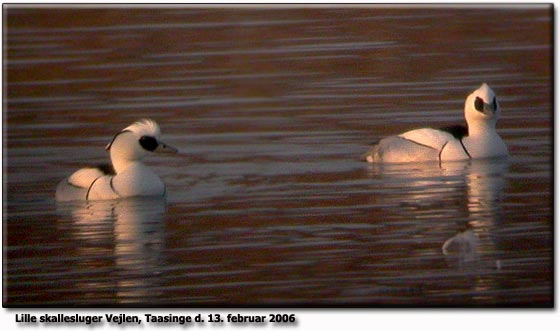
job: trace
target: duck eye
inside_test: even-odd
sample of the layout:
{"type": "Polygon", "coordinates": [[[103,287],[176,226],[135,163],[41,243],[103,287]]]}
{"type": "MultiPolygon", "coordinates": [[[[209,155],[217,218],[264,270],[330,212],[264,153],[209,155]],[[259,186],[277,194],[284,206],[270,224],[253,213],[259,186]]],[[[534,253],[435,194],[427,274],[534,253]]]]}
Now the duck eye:
{"type": "Polygon", "coordinates": [[[476,97],[474,105],[476,110],[482,112],[483,110],[484,102],[480,97],[476,97]]]}
{"type": "Polygon", "coordinates": [[[145,149],[151,152],[155,150],[157,148],[158,144],[157,140],[153,137],[149,136],[142,136],[139,140],[140,145],[145,149]]]}
{"type": "Polygon", "coordinates": [[[498,107],[497,106],[497,102],[496,97],[494,97],[493,102],[493,107],[494,111],[496,111],[498,107]]]}

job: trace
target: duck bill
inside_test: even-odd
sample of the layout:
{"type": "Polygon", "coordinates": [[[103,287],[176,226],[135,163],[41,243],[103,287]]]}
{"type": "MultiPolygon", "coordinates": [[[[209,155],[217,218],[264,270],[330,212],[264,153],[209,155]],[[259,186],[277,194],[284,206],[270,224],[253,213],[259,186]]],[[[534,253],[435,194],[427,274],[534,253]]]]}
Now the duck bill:
{"type": "Polygon", "coordinates": [[[483,107],[484,113],[493,114],[497,111],[496,110],[493,105],[485,103],[483,107]]]}
{"type": "Polygon", "coordinates": [[[178,149],[159,140],[158,145],[155,150],[152,151],[155,153],[167,153],[174,154],[178,153],[178,149]]]}

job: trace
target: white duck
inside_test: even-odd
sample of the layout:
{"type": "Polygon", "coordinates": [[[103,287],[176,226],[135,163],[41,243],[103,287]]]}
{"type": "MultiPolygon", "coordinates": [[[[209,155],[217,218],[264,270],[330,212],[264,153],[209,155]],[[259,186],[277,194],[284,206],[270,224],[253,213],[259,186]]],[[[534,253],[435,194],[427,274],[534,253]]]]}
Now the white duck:
{"type": "Polygon", "coordinates": [[[56,201],[85,200],[105,200],[141,196],[166,196],[165,186],[159,177],[141,161],[149,153],[177,153],[177,149],[164,143],[160,139],[160,128],[154,120],[144,119],[130,125],[114,136],[113,140],[105,147],[110,153],[112,165],[107,164],[95,167],[88,167],[80,169],[59,183],[56,190],[56,201]]]}
{"type": "Polygon", "coordinates": [[[467,127],[458,125],[439,129],[423,128],[409,131],[396,136],[391,136],[383,139],[364,155],[366,161],[374,163],[398,163],[432,161],[455,161],[508,156],[508,150],[505,144],[494,128],[500,115],[500,107],[494,91],[484,82],[480,87],[467,97],[464,110],[467,127]]]}

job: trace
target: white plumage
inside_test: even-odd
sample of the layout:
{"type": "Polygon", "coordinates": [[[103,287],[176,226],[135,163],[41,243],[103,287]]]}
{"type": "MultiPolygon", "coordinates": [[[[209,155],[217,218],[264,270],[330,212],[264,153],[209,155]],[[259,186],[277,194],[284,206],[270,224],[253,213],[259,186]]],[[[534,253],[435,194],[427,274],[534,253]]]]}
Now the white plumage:
{"type": "Polygon", "coordinates": [[[366,161],[377,163],[395,163],[437,161],[452,161],[507,156],[508,152],[506,145],[496,131],[495,126],[501,112],[495,93],[487,84],[483,83],[480,87],[467,97],[464,110],[468,128],[457,126],[440,129],[423,128],[409,131],[396,136],[391,136],[383,139],[369,151],[365,154],[366,161]]]}
{"type": "Polygon", "coordinates": [[[144,119],[130,125],[117,134],[106,148],[110,153],[111,165],[81,168],[59,183],[56,192],[56,201],[85,200],[104,200],[140,196],[165,196],[166,192],[165,186],[159,177],[142,162],[143,158],[150,153],[177,153],[177,149],[162,142],[160,138],[161,132],[158,124],[154,120],[144,119]]]}

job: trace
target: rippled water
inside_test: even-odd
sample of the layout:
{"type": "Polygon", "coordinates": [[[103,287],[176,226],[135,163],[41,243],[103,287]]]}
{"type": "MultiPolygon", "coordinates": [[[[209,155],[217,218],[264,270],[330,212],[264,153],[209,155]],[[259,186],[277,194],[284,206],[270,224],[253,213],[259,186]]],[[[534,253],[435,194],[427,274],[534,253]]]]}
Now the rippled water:
{"type": "Polygon", "coordinates": [[[553,301],[552,80],[552,6],[510,7],[389,7],[244,7],[230,8],[176,7],[109,9],[5,7],[4,202],[4,305],[185,305],[194,306],[254,305],[323,306],[551,306],[553,301]],[[375,166],[359,161],[369,144],[385,136],[421,126],[441,126],[461,122],[464,98],[485,80],[498,93],[503,114],[497,128],[510,149],[510,159],[439,165],[375,166]],[[168,185],[168,202],[144,199],[88,203],[55,204],[54,189],[59,181],[81,166],[108,160],[104,147],[116,132],[142,116],[159,121],[165,140],[182,151],[177,157],[152,157],[147,161],[168,185]]]}

